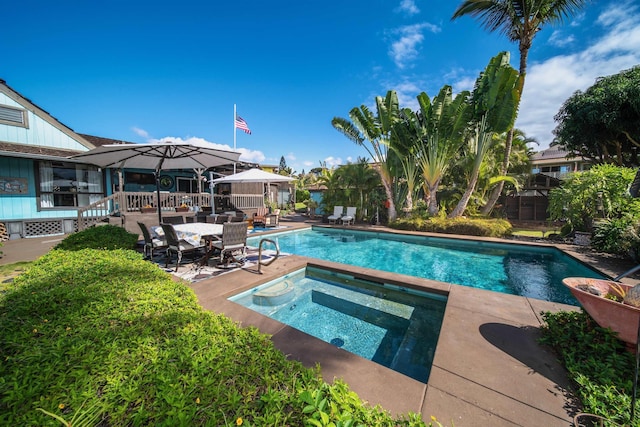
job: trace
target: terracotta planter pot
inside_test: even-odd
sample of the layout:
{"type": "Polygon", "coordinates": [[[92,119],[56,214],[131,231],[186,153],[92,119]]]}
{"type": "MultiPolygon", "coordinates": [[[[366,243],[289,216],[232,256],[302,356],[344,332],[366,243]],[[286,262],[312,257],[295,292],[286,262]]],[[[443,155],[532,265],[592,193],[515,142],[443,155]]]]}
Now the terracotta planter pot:
{"type": "Polygon", "coordinates": [[[154,207],[147,208],[143,207],[144,208],[140,208],[141,213],[154,213],[156,212],[156,208],[154,207]]]}
{"type": "Polygon", "coordinates": [[[176,207],[175,210],[177,212],[187,212],[189,211],[189,207],[176,207]]]}
{"type": "Polygon", "coordinates": [[[634,286],[618,282],[589,278],[572,277],[563,279],[563,284],[568,287],[572,294],[580,303],[586,312],[603,328],[609,328],[618,333],[618,338],[634,348],[637,344],[638,328],[640,317],[640,308],[605,298],[607,294],[619,295],[615,288],[617,285],[627,291],[634,286]]]}

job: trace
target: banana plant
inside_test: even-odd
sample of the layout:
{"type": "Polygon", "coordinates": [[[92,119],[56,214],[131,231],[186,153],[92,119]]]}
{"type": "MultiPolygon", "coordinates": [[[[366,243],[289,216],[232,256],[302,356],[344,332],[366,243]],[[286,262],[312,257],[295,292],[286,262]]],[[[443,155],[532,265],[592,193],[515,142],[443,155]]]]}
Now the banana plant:
{"type": "Polygon", "coordinates": [[[419,168],[422,178],[429,215],[438,215],[439,206],[436,197],[439,185],[460,147],[463,140],[462,136],[469,119],[468,100],[469,92],[463,91],[453,98],[451,86],[445,85],[441,89],[437,96],[431,101],[427,94],[423,92],[416,96],[420,107],[417,113],[406,111],[407,121],[404,132],[397,132],[400,138],[413,138],[414,144],[412,150],[415,154],[415,161],[419,168]]]}
{"type": "Polygon", "coordinates": [[[450,218],[459,217],[464,213],[477,183],[480,168],[491,146],[493,133],[502,133],[512,128],[516,117],[521,96],[521,81],[522,77],[509,63],[509,52],[501,52],[490,60],[489,64],[476,80],[470,102],[473,114],[467,140],[469,150],[468,154],[473,160],[471,171],[466,189],[454,210],[449,214],[450,218]]]}
{"type": "Polygon", "coordinates": [[[376,165],[376,170],[380,176],[388,201],[388,217],[390,221],[394,220],[397,216],[394,200],[393,182],[394,178],[391,169],[389,151],[392,143],[393,129],[399,117],[399,105],[396,91],[388,91],[384,98],[379,96],[375,99],[377,112],[377,116],[365,105],[351,109],[349,113],[350,120],[338,117],[332,119],[333,127],[359,146],[364,147],[376,165]]]}

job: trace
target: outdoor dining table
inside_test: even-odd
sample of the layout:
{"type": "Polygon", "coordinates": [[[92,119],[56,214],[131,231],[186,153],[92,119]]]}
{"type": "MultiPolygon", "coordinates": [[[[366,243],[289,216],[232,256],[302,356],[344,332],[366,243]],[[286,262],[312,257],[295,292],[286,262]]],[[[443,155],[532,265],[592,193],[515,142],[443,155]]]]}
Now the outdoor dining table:
{"type": "MultiPolygon", "coordinates": [[[[195,246],[201,246],[201,240],[209,240],[214,237],[218,236],[222,236],[223,230],[223,224],[199,223],[187,223],[183,224],[172,225],[178,238],[187,242],[195,246]]],[[[164,237],[164,232],[161,226],[152,226],[150,229],[152,233],[159,237],[164,237]]]]}

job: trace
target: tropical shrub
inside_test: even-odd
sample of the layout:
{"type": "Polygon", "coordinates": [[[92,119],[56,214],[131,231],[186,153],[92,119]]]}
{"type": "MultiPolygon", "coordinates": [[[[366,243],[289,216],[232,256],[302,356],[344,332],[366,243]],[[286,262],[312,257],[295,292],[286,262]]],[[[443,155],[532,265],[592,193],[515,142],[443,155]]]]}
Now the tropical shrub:
{"type": "Polygon", "coordinates": [[[565,179],[560,187],[549,191],[549,214],[551,220],[565,220],[573,231],[592,231],[594,219],[613,219],[628,215],[635,220],[640,219],[640,200],[632,198],[627,190],[634,178],[636,172],[632,169],[607,164],[597,165],[587,171],[572,173],[565,179]]]}
{"type": "Polygon", "coordinates": [[[542,313],[544,324],[541,329],[542,335],[540,342],[551,346],[559,356],[575,386],[574,392],[582,404],[582,411],[604,417],[624,426],[640,426],[640,419],[636,419],[630,424],[630,412],[626,409],[631,407],[635,358],[625,347],[624,343],[618,339],[613,331],[599,327],[591,317],[583,311],[572,312],[542,313]]]}
{"type": "Polygon", "coordinates": [[[456,234],[487,237],[504,237],[511,235],[512,226],[507,220],[501,219],[477,219],[461,217],[450,219],[439,217],[425,218],[417,215],[405,218],[399,218],[389,224],[389,227],[402,230],[430,232],[450,234],[456,234]]]}
{"type": "Polygon", "coordinates": [[[609,219],[596,222],[591,240],[591,244],[594,249],[604,252],[623,256],[637,261],[640,257],[640,239],[639,234],[640,228],[637,220],[630,215],[625,215],[620,218],[609,219]]]}
{"type": "Polygon", "coordinates": [[[139,235],[128,232],[121,227],[110,225],[102,225],[100,226],[92,227],[76,233],[71,234],[54,247],[54,249],[72,250],[93,249],[111,250],[120,249],[135,249],[139,235]]]}

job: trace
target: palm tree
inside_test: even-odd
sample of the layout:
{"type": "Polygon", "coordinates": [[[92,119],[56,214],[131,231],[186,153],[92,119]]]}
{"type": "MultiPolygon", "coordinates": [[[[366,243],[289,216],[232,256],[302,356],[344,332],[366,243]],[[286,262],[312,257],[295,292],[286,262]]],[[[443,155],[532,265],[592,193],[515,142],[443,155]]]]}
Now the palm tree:
{"type": "Polygon", "coordinates": [[[337,172],[341,177],[344,184],[345,200],[345,206],[358,206],[357,214],[359,219],[368,217],[368,205],[369,196],[372,192],[380,183],[380,179],[378,175],[365,158],[358,158],[357,163],[350,163],[339,168],[337,172]]]}
{"type": "Polygon", "coordinates": [[[393,184],[394,180],[389,159],[389,149],[391,145],[393,125],[398,120],[399,108],[397,93],[389,90],[385,98],[378,96],[376,100],[377,115],[373,114],[367,106],[355,107],[348,112],[351,121],[336,116],[332,120],[333,127],[355,143],[365,148],[375,165],[375,169],[380,176],[388,201],[388,217],[390,221],[394,220],[397,216],[394,200],[393,184]],[[365,145],[367,141],[370,146],[365,145]]]}
{"type": "MultiPolygon", "coordinates": [[[[510,41],[518,43],[520,56],[519,71],[521,78],[520,94],[524,85],[524,77],[526,73],[528,54],[535,36],[544,25],[560,23],[583,7],[587,0],[465,0],[454,13],[452,20],[467,15],[477,18],[486,29],[491,32],[497,31],[507,36],[510,41]]],[[[509,130],[505,144],[505,154],[502,167],[502,175],[506,175],[509,167],[509,161],[513,136],[513,130],[509,130]]],[[[482,212],[486,214],[490,212],[502,191],[503,185],[499,183],[482,212]]]]}

